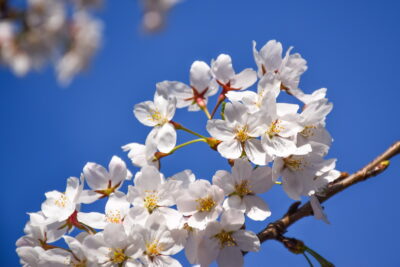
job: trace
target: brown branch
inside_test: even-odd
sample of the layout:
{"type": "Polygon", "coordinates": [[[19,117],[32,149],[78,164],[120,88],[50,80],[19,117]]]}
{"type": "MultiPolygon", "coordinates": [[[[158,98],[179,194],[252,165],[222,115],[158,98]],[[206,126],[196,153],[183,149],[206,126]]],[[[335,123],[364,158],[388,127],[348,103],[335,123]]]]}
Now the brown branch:
{"type": "MultiPolygon", "coordinates": [[[[318,198],[321,203],[324,202],[333,196],[347,188],[359,182],[366,180],[383,172],[389,165],[389,159],[400,153],[400,141],[397,141],[382,154],[358,171],[351,175],[345,173],[340,177],[328,185],[328,186],[324,193],[324,196],[319,196],[318,198]]],[[[291,206],[286,214],[280,219],[268,225],[265,229],[258,233],[258,236],[261,242],[272,239],[279,240],[283,234],[287,231],[287,228],[299,220],[313,214],[310,202],[306,203],[299,208],[300,202],[294,202],[291,206]]]]}

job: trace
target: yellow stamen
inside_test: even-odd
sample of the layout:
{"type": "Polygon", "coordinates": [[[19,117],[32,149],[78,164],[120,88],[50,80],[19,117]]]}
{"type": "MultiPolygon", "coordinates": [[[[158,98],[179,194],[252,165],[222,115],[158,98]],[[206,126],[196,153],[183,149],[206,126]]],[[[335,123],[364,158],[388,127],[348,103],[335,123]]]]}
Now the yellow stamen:
{"type": "Polygon", "coordinates": [[[128,258],[124,253],[124,251],[123,249],[115,248],[117,249],[112,249],[112,254],[111,252],[112,257],[110,258],[111,262],[120,264],[121,263],[125,262],[128,258]]]}
{"type": "Polygon", "coordinates": [[[313,125],[309,125],[311,126],[307,126],[303,129],[304,130],[300,132],[301,135],[307,138],[313,136],[314,134],[314,130],[312,130],[317,128],[317,127],[313,125]]]}
{"type": "Polygon", "coordinates": [[[149,192],[146,192],[146,197],[144,199],[144,205],[151,214],[157,207],[158,197],[155,192],[151,191],[147,191],[149,192]]]}
{"type": "Polygon", "coordinates": [[[214,236],[219,241],[221,249],[228,246],[228,247],[237,246],[237,244],[235,240],[232,236],[232,233],[234,232],[227,232],[223,230],[222,231],[214,236]]]}
{"type": "Polygon", "coordinates": [[[55,201],[55,205],[61,208],[64,208],[66,206],[68,199],[65,194],[61,194],[59,198],[56,200],[55,201]]]}
{"type": "Polygon", "coordinates": [[[284,127],[280,125],[281,121],[282,120],[274,120],[276,121],[272,122],[269,128],[266,132],[267,135],[271,138],[272,138],[277,135],[283,130],[285,129],[284,127]]]}
{"type": "Polygon", "coordinates": [[[122,217],[120,210],[110,210],[112,211],[108,211],[106,215],[106,220],[111,223],[122,223],[123,218],[122,217]]]}
{"type": "Polygon", "coordinates": [[[209,212],[215,207],[216,203],[213,199],[212,197],[208,196],[209,197],[200,198],[195,201],[198,202],[197,211],[204,212],[209,212]]]}
{"type": "Polygon", "coordinates": [[[248,126],[246,125],[242,126],[239,126],[235,129],[236,139],[243,143],[244,142],[250,138],[248,134],[248,126]]]}
{"type": "Polygon", "coordinates": [[[168,119],[164,117],[158,109],[151,109],[150,111],[150,115],[148,117],[149,120],[155,122],[156,122],[160,125],[162,125],[169,121],[168,120],[168,119]]]}
{"type": "Polygon", "coordinates": [[[236,184],[235,187],[235,193],[242,198],[245,196],[253,193],[251,189],[249,188],[252,187],[248,184],[248,180],[243,180],[240,184],[236,184]]]}
{"type": "Polygon", "coordinates": [[[289,157],[283,159],[284,163],[285,163],[285,167],[288,167],[290,170],[295,171],[303,170],[305,168],[303,167],[307,165],[307,162],[305,162],[304,158],[300,157],[294,158],[293,156],[289,156],[289,157]]]}
{"type": "Polygon", "coordinates": [[[162,248],[158,243],[158,240],[155,240],[151,243],[146,244],[146,250],[145,254],[146,254],[151,257],[157,256],[161,254],[162,248]]]}

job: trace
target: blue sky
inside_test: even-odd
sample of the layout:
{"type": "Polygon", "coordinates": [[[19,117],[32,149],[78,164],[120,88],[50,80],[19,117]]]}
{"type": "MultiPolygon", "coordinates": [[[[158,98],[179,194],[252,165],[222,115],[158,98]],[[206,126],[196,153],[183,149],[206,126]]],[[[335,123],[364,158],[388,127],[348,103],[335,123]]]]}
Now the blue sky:
{"type": "MultiPolygon", "coordinates": [[[[302,77],[300,86],[306,93],[322,87],[328,87],[328,96],[335,106],[327,121],[327,127],[335,140],[328,156],[338,158],[337,169],[353,173],[400,138],[399,111],[400,86],[398,80],[400,56],[398,49],[400,38],[399,1],[367,1],[255,0],[251,1],[213,0],[188,0],[175,8],[169,17],[168,28],[159,35],[149,36],[139,32],[140,11],[135,0],[108,1],[101,15],[105,23],[104,42],[89,71],[75,79],[69,87],[64,89],[58,86],[52,68],[17,79],[5,68],[0,69],[0,130],[1,208],[0,234],[2,242],[0,260],[1,266],[19,266],[14,243],[22,235],[28,212],[39,211],[46,190],[64,190],[68,176],[78,176],[86,162],[93,161],[106,165],[114,154],[129,160],[119,147],[130,142],[144,142],[149,129],[138,122],[132,114],[133,104],[152,99],[156,82],[167,80],[188,81],[189,67],[194,60],[210,61],[221,53],[227,53],[232,56],[235,68],[255,67],[251,47],[252,40],[256,40],[260,46],[270,39],[278,39],[287,48],[292,45],[308,62],[309,69],[302,77]]],[[[380,176],[353,187],[328,201],[325,205],[331,224],[327,225],[311,218],[304,219],[289,229],[287,236],[298,238],[338,266],[399,266],[398,244],[399,236],[398,189],[400,185],[400,157],[392,160],[390,168],[380,176]]],[[[162,171],[168,176],[187,168],[192,169],[198,178],[210,179],[217,169],[229,169],[225,161],[203,144],[199,143],[190,148],[185,148],[163,161],[162,171]]],[[[246,266],[308,266],[304,258],[290,253],[279,243],[270,241],[262,245],[260,253],[249,253],[246,257],[246,266]]],[[[250,223],[248,228],[257,231],[283,214],[292,202],[277,185],[266,197],[273,215],[264,223],[250,223]]],[[[203,114],[178,110],[176,120],[205,134],[205,118],[203,114]]],[[[188,140],[189,136],[182,134],[180,141],[188,140]]],[[[139,170],[129,164],[131,172],[139,170]]]]}

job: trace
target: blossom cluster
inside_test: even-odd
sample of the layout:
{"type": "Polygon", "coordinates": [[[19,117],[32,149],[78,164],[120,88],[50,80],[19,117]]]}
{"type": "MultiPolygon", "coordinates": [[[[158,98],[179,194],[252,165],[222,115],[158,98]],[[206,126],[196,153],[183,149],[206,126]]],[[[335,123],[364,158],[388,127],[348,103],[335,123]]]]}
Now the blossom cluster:
{"type": "MultiPolygon", "coordinates": [[[[93,15],[93,9],[101,5],[102,0],[26,0],[26,5],[24,9],[11,6],[11,0],[1,0],[0,5],[0,64],[10,67],[16,75],[21,76],[32,70],[38,70],[47,64],[54,61],[58,79],[63,84],[68,84],[74,76],[88,67],[91,59],[101,44],[103,23],[93,15]]],[[[144,15],[143,20],[144,28],[149,31],[154,31],[163,26],[167,12],[180,0],[143,0],[144,15]]]]}
{"type": "Polygon", "coordinates": [[[206,267],[216,260],[219,266],[244,266],[243,251],[259,251],[260,241],[255,233],[246,229],[245,220],[265,221],[272,213],[262,196],[274,186],[281,186],[290,198],[297,200],[304,196],[309,197],[316,218],[328,221],[316,196],[323,195],[327,184],[340,176],[335,167],[336,159],[324,159],[333,140],[325,128],[325,119],[333,106],[326,98],[326,89],[322,88],[310,94],[304,93],[299,87],[300,76],[307,70],[306,61],[297,53],[291,54],[292,47],[282,57],[282,44],[273,40],[268,42],[258,51],[254,42],[253,49],[257,70],[247,68],[236,74],[230,55],[222,54],[208,64],[202,61],[196,61],[191,65],[189,85],[176,81],[158,82],[153,101],[145,101],[134,106],[134,114],[141,123],[152,128],[144,144],[132,143],[123,146],[133,164],[141,169],[133,177],[123,160],[116,156],[111,159],[108,168],[92,162],[85,164],[80,178],[70,177],[64,192],[54,191],[48,192],[39,212],[29,213],[30,219],[24,229],[26,235],[17,240],[17,252],[24,266],[182,266],[173,256],[183,250],[190,263],[206,267]],[[227,159],[232,171],[217,170],[211,180],[197,179],[191,170],[184,170],[170,177],[165,177],[160,171],[160,160],[173,154],[176,150],[196,142],[203,142],[227,159]],[[208,118],[205,128],[211,136],[205,136],[189,129],[174,120],[175,110],[186,107],[191,111],[203,111],[208,118]],[[81,207],[103,198],[107,199],[104,212],[86,212],[81,207]],[[177,130],[188,132],[200,138],[177,145],[177,130]],[[283,91],[299,101],[303,105],[277,102],[278,97],[283,91]],[[219,92],[215,107],[210,115],[207,106],[210,98],[219,92]],[[63,237],[66,247],[60,247],[54,243],[63,237]],[[129,183],[127,192],[122,192],[121,185],[129,183]],[[69,235],[74,228],[79,230],[75,237],[69,235]],[[221,106],[220,119],[214,118],[221,106]],[[254,86],[257,92],[248,89],[254,86]]]}
{"type": "Polygon", "coordinates": [[[28,0],[24,9],[12,7],[10,2],[6,0],[0,8],[0,63],[8,66],[19,76],[25,75],[29,70],[37,70],[57,58],[56,69],[59,81],[66,84],[79,72],[85,69],[93,55],[99,46],[101,38],[102,23],[92,15],[91,10],[100,4],[102,0],[75,0],[71,1],[59,0],[28,0]]]}

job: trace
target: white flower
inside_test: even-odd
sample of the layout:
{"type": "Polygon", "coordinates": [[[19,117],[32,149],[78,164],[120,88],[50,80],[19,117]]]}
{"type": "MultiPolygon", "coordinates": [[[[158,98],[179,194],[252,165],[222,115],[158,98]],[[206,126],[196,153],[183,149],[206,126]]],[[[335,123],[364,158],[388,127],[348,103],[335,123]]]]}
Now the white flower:
{"type": "Polygon", "coordinates": [[[267,93],[271,92],[277,97],[280,92],[280,86],[281,82],[272,74],[267,74],[262,77],[258,83],[257,88],[257,93],[250,91],[229,91],[225,96],[231,101],[239,101],[246,105],[249,113],[254,113],[260,110],[261,106],[262,106],[267,93]]]}
{"type": "Polygon", "coordinates": [[[176,181],[166,181],[162,173],[160,173],[154,166],[145,166],[135,175],[134,182],[135,186],[129,186],[128,193],[128,200],[133,204],[133,208],[129,212],[129,218],[132,222],[139,223],[144,223],[151,214],[155,213],[164,215],[170,228],[176,228],[180,225],[181,215],[180,213],[170,207],[175,205],[175,194],[179,188],[180,182],[176,181]]]}
{"type": "Polygon", "coordinates": [[[103,229],[109,224],[119,224],[128,223],[124,219],[128,214],[130,205],[125,194],[121,192],[116,192],[111,194],[106,204],[105,209],[105,214],[100,213],[96,212],[85,213],[80,211],[77,216],[79,222],[83,223],[93,228],[99,229],[103,229]]]}
{"type": "Polygon", "coordinates": [[[62,222],[55,222],[51,219],[46,218],[42,212],[38,212],[34,213],[28,213],[30,220],[25,224],[24,232],[26,235],[18,239],[15,246],[30,246],[32,247],[54,242],[61,238],[66,231],[66,229],[62,227],[64,223],[62,222]]]}
{"type": "Polygon", "coordinates": [[[67,181],[67,186],[64,194],[58,191],[50,191],[45,194],[47,200],[42,203],[41,208],[44,215],[50,219],[56,222],[62,222],[68,219],[75,211],[79,203],[80,194],[82,191],[83,184],[80,184],[79,179],[75,177],[70,177],[67,181]]]}
{"type": "Polygon", "coordinates": [[[140,237],[144,245],[143,250],[144,252],[140,258],[145,266],[159,267],[166,266],[178,267],[182,265],[176,260],[170,256],[175,254],[182,250],[184,246],[183,239],[184,231],[170,231],[166,225],[165,217],[157,214],[153,214],[146,219],[145,228],[139,225],[132,228],[133,233],[140,237]]]}
{"type": "Polygon", "coordinates": [[[137,234],[127,234],[123,225],[119,224],[108,224],[103,232],[102,232],[86,237],[83,242],[83,247],[86,255],[90,262],[96,263],[102,266],[110,266],[114,267],[125,266],[127,267],[142,266],[136,259],[143,253],[143,240],[137,234]]]}
{"type": "Polygon", "coordinates": [[[137,166],[138,167],[143,167],[148,165],[153,166],[154,166],[159,169],[159,160],[155,160],[155,154],[157,151],[157,145],[155,141],[154,132],[153,135],[149,134],[146,139],[145,145],[137,143],[130,143],[121,147],[125,151],[129,151],[128,156],[131,160],[133,165],[137,166]]]}
{"type": "Polygon", "coordinates": [[[263,119],[263,132],[261,139],[262,146],[271,157],[276,157],[274,156],[283,157],[288,156],[294,153],[297,150],[295,136],[304,129],[298,122],[299,118],[297,112],[299,105],[282,103],[276,103],[276,98],[272,92],[268,92],[262,105],[260,112],[263,119]]]}
{"type": "Polygon", "coordinates": [[[131,172],[127,169],[124,161],[117,156],[113,156],[108,166],[109,172],[102,166],[96,163],[90,162],[85,165],[83,169],[83,173],[89,186],[93,190],[83,190],[80,200],[83,203],[91,203],[100,198],[106,197],[115,192],[121,187],[124,180],[130,180],[132,176],[131,172]]]}
{"type": "Polygon", "coordinates": [[[260,165],[264,165],[272,159],[265,153],[265,152],[261,145],[261,141],[255,138],[259,137],[262,133],[261,117],[256,114],[251,114],[247,112],[246,106],[238,102],[233,102],[231,103],[227,103],[225,107],[225,120],[216,119],[207,121],[207,129],[211,136],[221,141],[222,141],[217,147],[218,152],[224,157],[230,159],[236,159],[242,156],[243,152],[253,163],[260,165]]]}
{"type": "Polygon", "coordinates": [[[20,259],[20,264],[25,267],[36,267],[43,266],[43,262],[40,257],[46,251],[42,248],[37,246],[35,247],[31,247],[25,246],[23,247],[17,247],[16,251],[20,259]]]}
{"type": "Polygon", "coordinates": [[[170,122],[173,117],[175,113],[176,107],[176,98],[168,96],[166,92],[160,89],[155,93],[154,97],[154,101],[146,101],[135,105],[134,110],[134,114],[139,121],[143,124],[147,126],[154,127],[152,131],[149,135],[154,137],[155,142],[157,145],[158,150],[164,153],[168,153],[175,147],[177,135],[174,126],[170,122]]]}
{"type": "Polygon", "coordinates": [[[250,231],[242,230],[241,228],[245,221],[243,213],[238,210],[231,209],[223,213],[221,218],[221,222],[210,222],[204,232],[203,238],[199,245],[198,255],[201,266],[208,266],[216,259],[219,267],[240,267],[244,265],[244,263],[242,251],[258,251],[260,247],[260,242],[256,234],[250,231]]]}
{"type": "Polygon", "coordinates": [[[213,75],[219,84],[223,89],[223,94],[224,94],[231,90],[242,90],[246,89],[254,84],[257,80],[257,75],[255,71],[250,68],[248,68],[237,74],[235,72],[232,66],[232,61],[230,56],[225,54],[220,54],[217,59],[212,61],[211,66],[212,75],[213,75]]]}
{"type": "Polygon", "coordinates": [[[209,181],[205,180],[197,180],[189,185],[188,189],[183,192],[181,196],[177,200],[177,210],[185,216],[190,216],[187,222],[189,226],[199,228],[201,229],[205,227],[208,222],[213,221],[217,219],[222,210],[222,203],[224,199],[224,194],[222,189],[215,185],[211,185],[209,181]]]}
{"type": "Polygon", "coordinates": [[[148,31],[156,31],[164,26],[167,13],[172,7],[182,0],[141,0],[144,7],[144,12],[142,21],[144,29],[148,31]]]}
{"type": "Polygon", "coordinates": [[[289,156],[284,158],[276,158],[273,165],[273,177],[276,178],[280,175],[282,176],[282,181],[283,187],[288,196],[295,200],[299,200],[301,195],[310,195],[321,190],[330,180],[337,178],[338,172],[334,171],[336,159],[324,160],[319,152],[315,149],[309,153],[307,151],[304,146],[298,149],[295,154],[289,156]]]}
{"type": "Polygon", "coordinates": [[[238,209],[245,213],[250,218],[254,220],[265,220],[271,213],[269,208],[262,198],[255,194],[259,194],[264,193],[270,189],[274,184],[272,177],[271,169],[267,166],[255,168],[254,171],[252,165],[246,160],[238,159],[234,161],[234,165],[232,168],[232,174],[223,170],[217,171],[213,178],[213,184],[217,185],[224,190],[225,195],[229,197],[224,202],[224,208],[229,209],[238,209]]]}
{"type": "Polygon", "coordinates": [[[312,146],[324,146],[325,149],[321,150],[322,156],[326,155],[329,149],[332,142],[332,138],[329,133],[325,128],[325,119],[331,110],[333,105],[324,98],[316,101],[311,102],[305,106],[301,114],[299,123],[304,126],[304,129],[298,134],[297,139],[297,145],[300,146],[308,143],[312,146]]]}
{"type": "Polygon", "coordinates": [[[210,68],[205,62],[201,61],[195,61],[192,65],[190,71],[190,86],[180,82],[174,81],[166,81],[158,83],[157,86],[158,89],[166,90],[175,96],[177,100],[177,108],[183,108],[189,106],[189,111],[197,111],[201,108],[205,108],[207,102],[207,98],[217,93],[218,85],[213,77],[212,77],[210,68]]]}
{"type": "Polygon", "coordinates": [[[306,61],[298,53],[290,54],[290,53],[293,48],[292,46],[288,49],[284,58],[282,58],[282,47],[281,43],[274,40],[269,40],[258,52],[256,49],[256,42],[253,41],[253,51],[255,60],[258,67],[258,73],[259,77],[270,73],[278,77],[281,82],[281,88],[288,91],[293,90],[297,88],[300,80],[300,76],[307,70],[306,61]]]}

